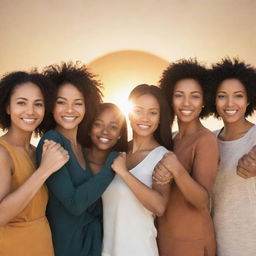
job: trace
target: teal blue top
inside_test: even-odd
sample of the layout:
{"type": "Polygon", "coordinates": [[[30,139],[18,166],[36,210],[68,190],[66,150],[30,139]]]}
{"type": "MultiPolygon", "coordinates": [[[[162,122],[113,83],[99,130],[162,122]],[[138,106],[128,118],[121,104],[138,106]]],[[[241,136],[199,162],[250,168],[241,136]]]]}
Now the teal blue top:
{"type": "Polygon", "coordinates": [[[118,154],[117,152],[110,153],[103,167],[99,173],[94,176],[91,171],[88,163],[86,160],[86,170],[81,167],[72,149],[70,141],[60,133],[54,130],[49,130],[41,139],[37,148],[37,162],[40,163],[41,159],[43,143],[45,139],[52,140],[58,143],[69,152],[70,159],[60,170],[50,176],[46,181],[49,191],[49,201],[47,207],[47,215],[51,228],[55,253],[55,256],[100,256],[102,248],[102,211],[101,196],[114,177],[111,167],[113,160],[118,154]]]}

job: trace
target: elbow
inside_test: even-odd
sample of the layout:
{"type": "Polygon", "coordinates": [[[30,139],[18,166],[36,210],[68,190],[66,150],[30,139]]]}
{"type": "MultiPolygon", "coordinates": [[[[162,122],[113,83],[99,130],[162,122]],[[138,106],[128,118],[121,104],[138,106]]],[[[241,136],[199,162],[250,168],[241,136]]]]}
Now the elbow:
{"type": "Polygon", "coordinates": [[[166,208],[166,205],[162,204],[160,205],[154,209],[154,213],[157,217],[161,217],[165,212],[166,208]]]}
{"type": "Polygon", "coordinates": [[[6,226],[9,222],[9,220],[8,220],[2,216],[0,218],[0,227],[2,227],[6,226]]]}

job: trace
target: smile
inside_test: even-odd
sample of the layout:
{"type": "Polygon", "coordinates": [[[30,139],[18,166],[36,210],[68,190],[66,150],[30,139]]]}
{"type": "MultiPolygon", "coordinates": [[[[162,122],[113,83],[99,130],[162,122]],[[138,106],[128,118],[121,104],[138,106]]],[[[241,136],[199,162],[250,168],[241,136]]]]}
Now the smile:
{"type": "Polygon", "coordinates": [[[38,119],[32,118],[21,118],[24,122],[29,124],[33,123],[38,119]]]}
{"type": "Polygon", "coordinates": [[[62,119],[64,119],[66,121],[70,122],[74,121],[77,117],[75,117],[63,116],[62,119]]]}
{"type": "Polygon", "coordinates": [[[111,140],[110,139],[102,137],[97,138],[103,143],[107,143],[111,140]]]}
{"type": "Polygon", "coordinates": [[[194,112],[191,110],[180,110],[180,112],[184,115],[190,115],[194,112]]]}
{"type": "Polygon", "coordinates": [[[239,111],[237,110],[225,110],[224,112],[228,115],[233,115],[237,113],[239,111]]]}
{"type": "Polygon", "coordinates": [[[139,124],[139,126],[138,124],[139,128],[144,129],[149,129],[150,127],[150,125],[145,125],[139,124]]]}

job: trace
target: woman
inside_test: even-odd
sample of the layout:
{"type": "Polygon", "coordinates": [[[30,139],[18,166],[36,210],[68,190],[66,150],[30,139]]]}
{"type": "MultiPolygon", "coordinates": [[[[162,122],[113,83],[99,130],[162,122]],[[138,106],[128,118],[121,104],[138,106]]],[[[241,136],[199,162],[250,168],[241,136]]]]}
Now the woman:
{"type": "Polygon", "coordinates": [[[218,256],[243,256],[241,255],[251,256],[255,255],[256,251],[255,236],[256,238],[256,217],[255,213],[256,209],[256,190],[255,192],[256,176],[252,177],[246,169],[240,168],[237,169],[238,160],[245,154],[247,154],[256,143],[256,129],[255,125],[246,119],[256,109],[256,74],[254,69],[250,66],[236,59],[232,60],[227,58],[218,63],[213,66],[211,75],[212,79],[212,91],[211,108],[214,115],[223,119],[224,126],[221,130],[217,132],[217,136],[221,159],[214,189],[213,206],[213,218],[215,227],[217,242],[217,252],[218,256]]]}
{"type": "Polygon", "coordinates": [[[48,222],[45,216],[45,211],[48,198],[48,194],[44,182],[51,174],[55,172],[68,161],[69,157],[66,151],[61,148],[58,144],[47,141],[44,147],[41,164],[37,169],[35,166],[35,147],[30,144],[32,133],[40,134],[45,128],[47,117],[44,118],[47,107],[46,100],[48,97],[51,89],[50,85],[39,73],[13,72],[3,77],[0,82],[0,122],[1,128],[7,131],[0,139],[0,160],[1,164],[0,171],[0,255],[36,255],[40,256],[47,255],[54,256],[52,244],[51,234],[48,222]]]}
{"type": "Polygon", "coordinates": [[[217,144],[215,135],[203,126],[199,119],[208,115],[207,103],[208,93],[206,85],[207,72],[205,68],[198,64],[196,60],[183,60],[171,64],[164,72],[160,82],[160,86],[165,93],[170,106],[174,111],[177,117],[178,125],[178,131],[174,138],[174,154],[169,154],[164,157],[160,164],[166,167],[173,177],[174,182],[171,188],[170,197],[165,214],[157,220],[158,230],[158,245],[161,256],[215,256],[215,241],[212,221],[209,212],[209,208],[213,185],[216,173],[219,156],[217,144]]]}
{"type": "Polygon", "coordinates": [[[69,63],[64,63],[60,65],[53,65],[46,68],[44,74],[56,85],[55,94],[52,99],[54,103],[54,107],[52,111],[54,119],[51,125],[53,129],[48,131],[42,138],[39,144],[37,152],[38,162],[40,162],[43,142],[45,139],[52,140],[60,144],[69,152],[70,158],[68,162],[61,168],[59,172],[52,176],[46,181],[49,191],[49,202],[47,208],[47,215],[51,227],[55,252],[55,256],[71,256],[69,255],[83,256],[92,255],[97,256],[101,254],[102,233],[101,222],[101,216],[102,212],[100,198],[105,189],[113,178],[113,173],[111,169],[111,163],[116,154],[110,154],[100,172],[94,176],[84,158],[82,147],[86,146],[89,132],[89,127],[92,123],[97,111],[101,98],[101,94],[99,88],[99,84],[94,78],[92,74],[87,71],[85,66],[69,63]]]}
{"type": "Polygon", "coordinates": [[[127,138],[127,126],[126,121],[124,116],[120,110],[115,104],[109,103],[104,103],[100,105],[99,112],[92,124],[90,131],[90,142],[88,143],[88,147],[85,152],[85,156],[90,166],[92,172],[95,176],[99,172],[111,151],[121,152],[126,152],[128,147],[127,138]]]}
{"type": "Polygon", "coordinates": [[[151,176],[155,165],[169,149],[172,149],[170,128],[171,120],[171,116],[168,110],[168,106],[159,88],[155,86],[143,85],[136,86],[130,94],[129,99],[133,106],[129,116],[130,122],[133,132],[133,138],[129,145],[129,151],[127,155],[124,153],[114,160],[112,167],[117,175],[102,196],[104,217],[103,221],[104,227],[103,256],[154,256],[158,255],[156,240],[156,231],[154,225],[154,216],[163,214],[167,201],[167,197],[169,190],[169,185],[160,185],[152,184],[152,180],[151,176]]]}

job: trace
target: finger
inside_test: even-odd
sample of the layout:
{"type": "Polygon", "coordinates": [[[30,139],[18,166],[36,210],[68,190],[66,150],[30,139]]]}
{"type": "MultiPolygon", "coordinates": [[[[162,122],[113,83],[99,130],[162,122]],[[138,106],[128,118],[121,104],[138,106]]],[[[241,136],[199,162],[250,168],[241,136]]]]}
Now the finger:
{"type": "Polygon", "coordinates": [[[252,161],[254,164],[256,160],[256,152],[250,151],[248,154],[248,155],[249,160],[253,160],[252,161]]]}
{"type": "Polygon", "coordinates": [[[239,169],[238,167],[237,174],[238,175],[243,178],[246,179],[250,177],[250,173],[245,169],[240,167],[239,169]]]}

